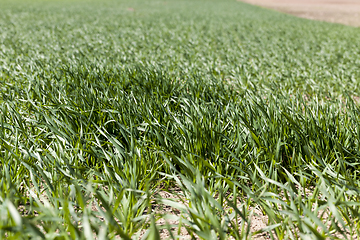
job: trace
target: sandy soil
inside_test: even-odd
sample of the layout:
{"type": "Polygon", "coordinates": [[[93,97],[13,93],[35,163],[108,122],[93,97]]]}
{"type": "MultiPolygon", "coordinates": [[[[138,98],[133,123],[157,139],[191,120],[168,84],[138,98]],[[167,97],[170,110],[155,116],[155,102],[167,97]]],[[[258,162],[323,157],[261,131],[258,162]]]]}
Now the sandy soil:
{"type": "Polygon", "coordinates": [[[291,14],[301,17],[309,19],[319,20],[338,23],[360,27],[360,0],[237,0],[261,6],[274,9],[279,11],[291,14]]]}

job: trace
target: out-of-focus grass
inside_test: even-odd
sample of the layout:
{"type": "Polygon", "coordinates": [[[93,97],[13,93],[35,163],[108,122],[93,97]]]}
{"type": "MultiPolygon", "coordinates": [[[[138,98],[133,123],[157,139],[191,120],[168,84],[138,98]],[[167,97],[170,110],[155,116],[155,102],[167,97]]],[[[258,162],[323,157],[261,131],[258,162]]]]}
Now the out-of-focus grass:
{"type": "Polygon", "coordinates": [[[76,1],[1,1],[0,18],[0,237],[10,239],[67,239],[160,238],[161,229],[175,229],[170,238],[177,239],[181,229],[185,227],[188,237],[206,239],[251,239],[256,233],[265,232],[273,239],[325,239],[359,237],[359,106],[359,29],[337,25],[303,20],[233,1],[76,1]],[[268,218],[268,227],[254,232],[251,228],[252,207],[260,208],[268,218]],[[178,199],[171,200],[158,196],[158,191],[170,191],[179,188],[178,199]],[[167,206],[179,214],[167,214],[157,210],[161,206],[167,206]],[[160,224],[160,218],[173,219],[173,225],[160,224]]]}

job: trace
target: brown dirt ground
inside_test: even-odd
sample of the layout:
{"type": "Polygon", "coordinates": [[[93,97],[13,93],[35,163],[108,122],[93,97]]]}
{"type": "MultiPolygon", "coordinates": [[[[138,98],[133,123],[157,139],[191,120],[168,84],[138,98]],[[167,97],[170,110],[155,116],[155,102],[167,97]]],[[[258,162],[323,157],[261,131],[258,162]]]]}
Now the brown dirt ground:
{"type": "Polygon", "coordinates": [[[287,13],[300,17],[309,19],[326,21],[331,22],[360,27],[360,0],[237,0],[252,4],[257,5],[287,13]]]}

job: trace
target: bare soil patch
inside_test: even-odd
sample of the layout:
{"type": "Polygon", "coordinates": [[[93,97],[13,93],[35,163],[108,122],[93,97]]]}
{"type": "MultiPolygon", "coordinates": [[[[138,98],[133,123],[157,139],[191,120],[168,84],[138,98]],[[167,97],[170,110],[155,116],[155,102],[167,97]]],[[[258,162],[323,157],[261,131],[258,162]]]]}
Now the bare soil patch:
{"type": "Polygon", "coordinates": [[[310,19],[331,22],[360,27],[360,0],[241,0],[241,1],[260,6],[273,9],[300,17],[310,19]]]}

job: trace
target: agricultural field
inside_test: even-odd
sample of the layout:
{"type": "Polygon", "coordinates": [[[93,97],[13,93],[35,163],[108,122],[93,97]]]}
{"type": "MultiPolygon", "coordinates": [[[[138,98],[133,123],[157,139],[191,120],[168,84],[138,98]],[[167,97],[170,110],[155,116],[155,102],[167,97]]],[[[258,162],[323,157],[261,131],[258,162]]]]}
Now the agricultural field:
{"type": "Polygon", "coordinates": [[[360,232],[360,28],[302,19],[233,0],[73,0],[0,0],[0,239],[257,239],[359,239],[360,232]]]}

